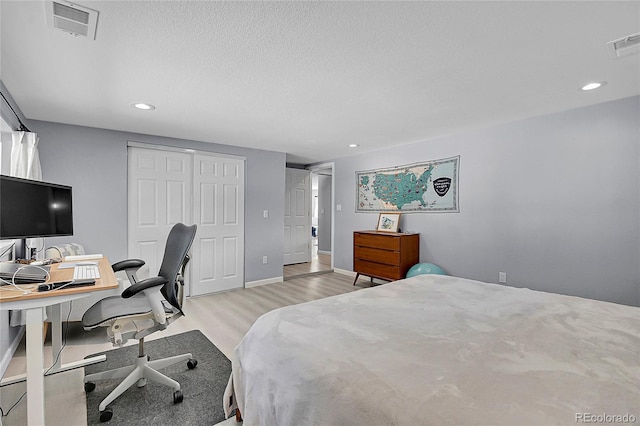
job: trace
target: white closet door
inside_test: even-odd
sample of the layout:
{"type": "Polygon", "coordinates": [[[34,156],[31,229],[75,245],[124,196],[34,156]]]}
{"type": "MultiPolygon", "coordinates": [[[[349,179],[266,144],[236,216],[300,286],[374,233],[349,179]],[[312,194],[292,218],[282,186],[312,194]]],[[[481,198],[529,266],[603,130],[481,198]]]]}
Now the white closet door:
{"type": "Polygon", "coordinates": [[[173,225],[177,223],[191,224],[192,164],[191,154],[130,147],[128,151],[128,203],[129,207],[128,218],[128,257],[143,259],[148,266],[150,275],[155,276],[159,270],[168,234],[173,225]]]}
{"type": "Polygon", "coordinates": [[[284,237],[285,244],[284,249],[284,265],[309,262],[310,258],[311,234],[311,220],[310,203],[311,199],[310,176],[310,172],[306,170],[286,168],[285,198],[284,237]]]}
{"type": "Polygon", "coordinates": [[[128,150],[129,172],[129,257],[143,259],[148,265],[152,276],[158,272],[161,263],[167,236],[174,223],[197,224],[198,228],[191,250],[191,260],[187,273],[187,295],[198,295],[244,287],[244,159],[237,157],[220,157],[215,155],[195,154],[132,146],[128,150]]]}
{"type": "Polygon", "coordinates": [[[194,158],[193,180],[194,184],[194,221],[199,227],[193,246],[193,280],[191,295],[198,295],[244,287],[244,160],[235,158],[218,157],[196,154],[194,158]]]}

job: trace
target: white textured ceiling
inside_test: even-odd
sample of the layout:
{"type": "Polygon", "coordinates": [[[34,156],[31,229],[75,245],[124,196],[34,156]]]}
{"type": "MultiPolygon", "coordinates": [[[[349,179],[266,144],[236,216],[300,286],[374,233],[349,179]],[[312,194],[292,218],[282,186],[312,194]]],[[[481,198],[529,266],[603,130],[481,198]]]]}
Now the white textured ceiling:
{"type": "Polygon", "coordinates": [[[290,2],[84,1],[78,3],[100,11],[96,40],[77,38],[47,27],[44,2],[1,1],[1,49],[0,76],[27,118],[287,152],[291,162],[311,163],[529,117],[640,94],[640,55],[612,59],[605,43],[640,31],[640,2],[595,1],[591,2],[290,2]],[[607,80],[606,87],[589,93],[578,90],[585,82],[607,80]],[[154,104],[158,109],[148,112],[136,110],[129,105],[137,100],[154,104]],[[349,143],[361,144],[357,152],[346,147],[349,143]]]}

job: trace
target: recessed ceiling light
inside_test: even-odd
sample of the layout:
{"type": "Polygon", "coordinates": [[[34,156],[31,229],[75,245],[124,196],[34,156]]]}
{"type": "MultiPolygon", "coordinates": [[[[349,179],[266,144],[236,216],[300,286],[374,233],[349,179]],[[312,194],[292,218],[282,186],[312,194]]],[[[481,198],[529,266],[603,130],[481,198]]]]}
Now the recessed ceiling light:
{"type": "Polygon", "coordinates": [[[358,144],[349,144],[348,147],[353,148],[355,148],[359,146],[358,144]]]}
{"type": "Polygon", "coordinates": [[[595,82],[589,83],[585,85],[582,87],[581,88],[582,91],[588,91],[596,89],[601,87],[607,84],[606,81],[603,81],[599,82],[595,82]]]}
{"type": "Polygon", "coordinates": [[[132,106],[138,109],[145,110],[154,110],[156,107],[154,105],[145,103],[135,102],[137,103],[133,103],[132,106]]]}

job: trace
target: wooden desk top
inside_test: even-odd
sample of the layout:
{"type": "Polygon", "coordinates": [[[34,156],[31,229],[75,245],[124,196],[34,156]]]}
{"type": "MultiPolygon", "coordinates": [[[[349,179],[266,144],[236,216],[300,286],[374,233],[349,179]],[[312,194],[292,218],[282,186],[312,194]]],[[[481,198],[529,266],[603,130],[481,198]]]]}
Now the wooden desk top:
{"type": "MultiPolygon", "coordinates": [[[[40,283],[32,284],[19,284],[18,287],[31,291],[27,294],[23,294],[15,289],[12,285],[6,285],[0,286],[0,303],[42,298],[92,292],[113,289],[118,287],[118,282],[107,257],[91,261],[98,261],[101,278],[96,279],[96,284],[92,286],[66,288],[50,291],[38,292],[37,288],[40,283]]],[[[59,264],[52,264],[50,270],[50,279],[46,282],[55,282],[71,280],[73,275],[73,268],[62,269],[58,269],[59,264]]]]}

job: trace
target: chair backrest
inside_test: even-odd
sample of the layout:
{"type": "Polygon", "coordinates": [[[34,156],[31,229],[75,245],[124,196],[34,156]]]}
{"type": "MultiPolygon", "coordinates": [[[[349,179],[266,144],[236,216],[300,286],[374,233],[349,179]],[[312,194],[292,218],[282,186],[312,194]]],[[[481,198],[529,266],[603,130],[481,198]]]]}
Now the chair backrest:
{"type": "Polygon", "coordinates": [[[161,292],[167,301],[177,309],[181,310],[181,304],[176,292],[176,279],[181,267],[195,236],[197,225],[187,226],[178,222],[171,230],[168,236],[163,259],[158,276],[162,276],[168,280],[161,290],[161,292]]]}

